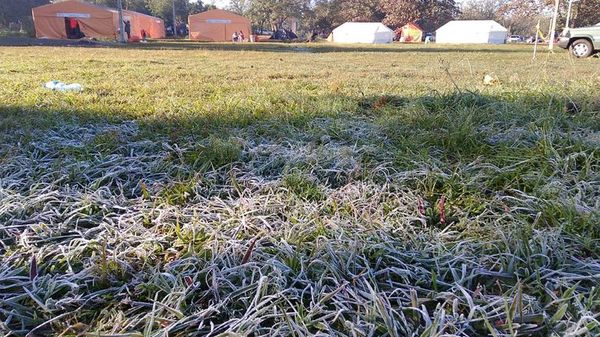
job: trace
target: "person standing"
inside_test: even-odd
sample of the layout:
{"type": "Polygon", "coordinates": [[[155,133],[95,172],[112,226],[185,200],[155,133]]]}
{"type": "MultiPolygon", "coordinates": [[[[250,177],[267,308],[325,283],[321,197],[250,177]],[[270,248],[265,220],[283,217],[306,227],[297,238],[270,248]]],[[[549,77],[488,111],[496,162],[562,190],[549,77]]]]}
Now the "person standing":
{"type": "Polygon", "coordinates": [[[238,42],[238,39],[239,37],[237,32],[234,32],[232,35],[232,42],[238,42]]]}
{"type": "Polygon", "coordinates": [[[239,35],[239,40],[240,42],[244,42],[245,40],[245,36],[242,30],[241,32],[240,30],[239,35]]]}
{"type": "Polygon", "coordinates": [[[129,20],[125,21],[124,22],[124,30],[127,36],[127,39],[130,40],[131,36],[131,24],[129,20]]]}

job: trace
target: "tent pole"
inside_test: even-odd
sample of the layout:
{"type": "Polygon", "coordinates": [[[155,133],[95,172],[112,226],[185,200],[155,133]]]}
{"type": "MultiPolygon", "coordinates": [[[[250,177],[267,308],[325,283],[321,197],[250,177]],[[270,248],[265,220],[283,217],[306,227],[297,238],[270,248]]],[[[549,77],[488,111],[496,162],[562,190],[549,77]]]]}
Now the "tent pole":
{"type": "Polygon", "coordinates": [[[124,28],[123,15],[122,0],[118,0],[117,3],[118,14],[119,24],[119,34],[118,41],[121,43],[126,43],[125,36],[124,28]]]}

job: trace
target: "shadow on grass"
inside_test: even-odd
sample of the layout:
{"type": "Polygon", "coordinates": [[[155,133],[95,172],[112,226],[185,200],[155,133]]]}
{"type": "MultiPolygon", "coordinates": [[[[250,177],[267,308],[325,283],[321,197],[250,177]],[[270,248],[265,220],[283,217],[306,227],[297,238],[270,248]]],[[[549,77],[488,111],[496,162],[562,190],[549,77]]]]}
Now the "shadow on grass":
{"type": "MultiPolygon", "coordinates": [[[[107,106],[105,110],[101,109],[91,109],[75,102],[71,105],[51,106],[43,107],[24,105],[12,105],[0,104],[0,131],[26,127],[39,128],[50,127],[64,122],[91,123],[103,122],[116,123],[128,120],[135,120],[159,132],[161,128],[168,129],[172,126],[178,129],[190,128],[191,133],[200,131],[196,127],[207,129],[230,127],[242,127],[262,122],[281,122],[299,126],[315,118],[343,116],[369,117],[374,118],[381,116],[392,117],[405,115],[405,109],[410,109],[414,115],[446,115],[451,116],[461,110],[476,109],[481,115],[485,111],[502,113],[493,119],[511,118],[523,122],[534,120],[536,116],[529,112],[538,110],[540,114],[547,113],[550,104],[551,110],[558,113],[562,112],[565,100],[544,95],[531,95],[502,97],[466,91],[443,93],[435,92],[417,97],[397,95],[358,96],[332,95],[310,97],[302,96],[292,96],[279,100],[279,105],[273,107],[273,111],[257,113],[252,106],[240,105],[235,110],[204,112],[195,107],[190,106],[188,111],[174,115],[166,111],[151,116],[141,115],[124,107],[107,106]],[[318,105],[319,101],[324,102],[335,101],[344,103],[335,109],[327,110],[328,105],[318,105]],[[417,106],[418,113],[414,113],[417,106]]],[[[583,112],[595,108],[590,104],[585,105],[586,98],[581,96],[578,101],[582,102],[583,112]]],[[[580,117],[570,116],[576,119],[580,117]]]]}
{"type": "MultiPolygon", "coordinates": [[[[276,100],[276,104],[266,109],[262,106],[254,106],[250,103],[220,110],[215,109],[207,111],[200,106],[192,106],[177,114],[168,111],[158,112],[152,115],[142,115],[132,106],[130,112],[126,106],[91,109],[77,102],[67,106],[46,106],[0,105],[0,132],[9,133],[13,130],[51,129],[64,123],[84,124],[105,123],[117,123],[133,120],[137,122],[149,138],[161,135],[174,139],[190,136],[204,136],[226,132],[230,130],[261,125],[263,136],[276,138],[288,126],[301,131],[316,118],[364,119],[377,122],[390,131],[388,137],[402,139],[415,132],[425,129],[430,132],[432,139],[425,139],[424,142],[454,148],[450,151],[464,152],[470,147],[462,148],[461,141],[477,136],[475,131],[484,126],[491,128],[501,124],[511,124],[515,126],[524,126],[530,123],[541,126],[558,127],[584,127],[595,131],[600,130],[600,123],[585,116],[598,107],[586,102],[586,97],[580,97],[582,113],[570,116],[564,112],[565,99],[548,95],[500,96],[487,95],[476,92],[461,92],[439,93],[435,92],[418,97],[395,95],[360,96],[332,95],[310,97],[302,96],[292,96],[276,100]],[[444,135],[461,136],[452,143],[444,143],[444,135]],[[435,142],[436,134],[440,135],[440,143],[435,142]],[[335,108],[327,102],[336,102],[335,108]]],[[[474,155],[480,149],[474,149],[474,155]]]]}
{"type": "MultiPolygon", "coordinates": [[[[551,200],[556,197],[539,188],[559,174],[556,163],[562,161],[583,172],[588,168],[598,167],[600,159],[593,146],[577,137],[557,137],[586,129],[597,129],[598,125],[586,110],[577,116],[566,115],[562,109],[563,101],[546,96],[525,95],[519,98],[487,95],[474,92],[455,92],[451,93],[434,93],[417,97],[390,95],[359,97],[338,96],[334,98],[347,101],[345,109],[334,112],[315,109],[311,111],[300,109],[292,113],[284,106],[270,114],[254,115],[249,107],[239,107],[239,112],[215,114],[193,112],[171,116],[136,116],[124,111],[100,111],[74,105],[71,110],[0,105],[0,133],[12,141],[27,142],[29,132],[48,130],[66,123],[89,125],[97,123],[118,123],[133,119],[141,126],[137,140],[158,140],[161,136],[176,144],[212,137],[223,139],[240,136],[238,131],[251,127],[245,134],[249,141],[268,139],[275,143],[284,143],[293,140],[317,145],[331,142],[373,150],[361,156],[364,165],[376,165],[389,160],[395,169],[410,171],[414,162],[433,163],[449,170],[470,163],[483,163],[507,170],[486,181],[481,192],[489,196],[499,192],[517,190],[551,200]],[[25,137],[11,137],[20,133],[25,137]]],[[[597,219],[576,213],[571,214],[568,208],[551,204],[554,208],[543,211],[550,217],[543,222],[552,227],[563,225],[558,219],[569,219],[566,229],[574,233],[597,229],[591,222],[597,219]]],[[[220,158],[224,149],[235,155],[236,149],[219,146],[213,157],[220,158]]],[[[460,181],[449,195],[466,193],[460,181]]],[[[447,189],[447,184],[440,185],[433,181],[434,190],[447,189]]],[[[289,102],[291,108],[297,102],[289,102]]],[[[190,161],[199,162],[199,157],[190,161]]]]}
{"type": "Polygon", "coordinates": [[[136,49],[197,50],[239,51],[274,52],[320,53],[357,52],[371,52],[385,53],[408,52],[441,53],[447,52],[472,53],[492,52],[507,53],[530,52],[526,49],[521,49],[496,47],[492,47],[484,45],[475,45],[470,47],[460,46],[436,45],[404,45],[400,44],[386,45],[372,45],[364,44],[360,45],[344,44],[337,45],[329,43],[290,43],[272,42],[250,43],[222,43],[200,42],[185,40],[159,40],[144,44],[130,44],[125,46],[125,48],[136,49]]]}

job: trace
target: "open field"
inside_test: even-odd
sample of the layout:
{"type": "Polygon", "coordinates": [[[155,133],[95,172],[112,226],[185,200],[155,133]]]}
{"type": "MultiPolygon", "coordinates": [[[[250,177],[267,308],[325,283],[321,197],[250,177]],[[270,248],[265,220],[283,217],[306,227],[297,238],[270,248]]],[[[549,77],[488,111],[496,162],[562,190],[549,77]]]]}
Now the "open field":
{"type": "Polygon", "coordinates": [[[445,46],[333,47],[329,45],[253,45],[162,43],[130,48],[0,47],[0,334],[12,336],[456,336],[599,336],[600,324],[600,58],[572,61],[565,52],[543,53],[532,63],[530,46],[471,47],[445,46]],[[53,79],[83,84],[82,94],[45,91],[42,84],[53,79]],[[565,113],[565,102],[577,102],[579,113],[565,113]],[[492,73],[500,82],[484,87],[482,78],[492,73]]]}

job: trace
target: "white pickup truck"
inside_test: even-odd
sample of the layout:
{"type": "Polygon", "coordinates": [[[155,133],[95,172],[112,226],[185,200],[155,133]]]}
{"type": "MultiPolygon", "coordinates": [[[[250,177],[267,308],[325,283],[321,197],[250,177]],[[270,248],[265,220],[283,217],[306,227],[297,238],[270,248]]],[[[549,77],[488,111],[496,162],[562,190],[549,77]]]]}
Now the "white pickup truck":
{"type": "Polygon", "coordinates": [[[589,27],[573,28],[568,28],[563,31],[559,38],[558,45],[562,48],[571,50],[572,55],[578,58],[583,58],[591,56],[595,52],[600,51],[600,22],[598,25],[589,27]]]}

